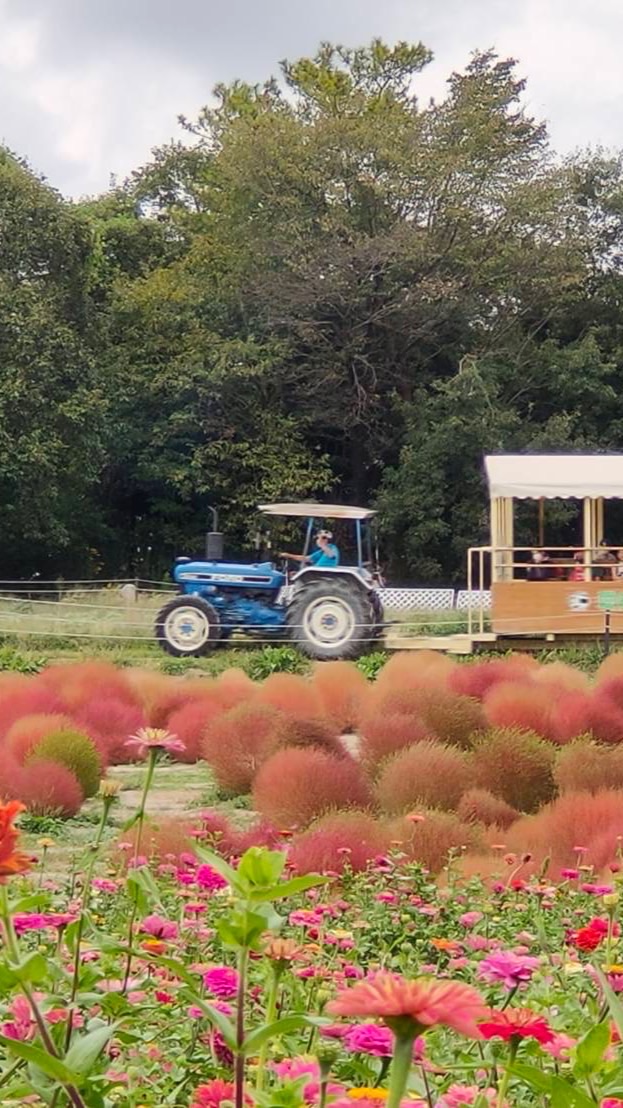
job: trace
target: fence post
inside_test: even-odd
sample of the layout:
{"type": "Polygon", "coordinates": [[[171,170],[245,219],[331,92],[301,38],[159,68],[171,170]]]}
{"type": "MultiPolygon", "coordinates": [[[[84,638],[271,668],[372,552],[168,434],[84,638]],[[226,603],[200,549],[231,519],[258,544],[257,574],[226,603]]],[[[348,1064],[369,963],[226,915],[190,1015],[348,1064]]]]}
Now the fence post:
{"type": "Polygon", "coordinates": [[[610,651],[611,631],[611,614],[609,610],[606,610],[605,614],[604,633],[604,655],[607,657],[610,651]]]}

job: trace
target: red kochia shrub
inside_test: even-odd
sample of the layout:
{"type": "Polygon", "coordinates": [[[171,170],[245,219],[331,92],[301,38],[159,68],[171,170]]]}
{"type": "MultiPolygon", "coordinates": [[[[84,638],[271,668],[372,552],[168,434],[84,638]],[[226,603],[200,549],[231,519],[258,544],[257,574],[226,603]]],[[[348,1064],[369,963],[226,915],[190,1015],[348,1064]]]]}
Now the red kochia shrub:
{"type": "Polygon", "coordinates": [[[37,682],[56,693],[63,705],[63,710],[73,713],[87,703],[94,697],[113,700],[135,706],[137,701],[124,670],[116,669],[113,664],[102,661],[92,660],[76,663],[62,663],[47,668],[37,677],[37,682]]]}
{"type": "Polygon", "coordinates": [[[386,853],[390,844],[390,836],[387,828],[367,813],[358,811],[331,813],[322,817],[307,830],[293,838],[288,859],[297,874],[318,873],[342,873],[346,868],[355,872],[361,872],[379,855],[386,853]]]}
{"type": "Polygon", "coordinates": [[[325,720],[319,718],[305,719],[289,717],[282,715],[277,721],[268,743],[268,752],[272,754],[279,749],[290,747],[311,748],[321,749],[328,753],[338,757],[346,755],[346,750],[339,737],[334,726],[325,720]]]}
{"type": "Polygon", "coordinates": [[[558,788],[561,793],[580,791],[596,792],[608,788],[623,789],[623,747],[608,747],[594,741],[588,735],[575,740],[558,753],[554,767],[554,779],[558,788]]]}
{"type": "Polygon", "coordinates": [[[590,681],[587,675],[573,666],[560,661],[556,661],[541,666],[532,672],[532,680],[538,685],[543,686],[547,689],[553,689],[556,694],[564,692],[587,692],[590,688],[590,681]]]}
{"type": "Polygon", "coordinates": [[[369,773],[375,773],[386,759],[414,743],[430,738],[424,725],[414,716],[395,713],[390,715],[380,714],[366,717],[360,728],[360,753],[362,761],[369,773]]]}
{"type": "Polygon", "coordinates": [[[72,720],[67,715],[39,713],[25,716],[13,723],[7,732],[5,738],[4,750],[15,758],[20,764],[24,764],[28,756],[40,740],[48,735],[58,731],[71,730],[73,726],[72,720]]]}
{"type": "Polygon", "coordinates": [[[503,682],[528,680],[532,671],[539,669],[536,660],[526,655],[514,655],[509,658],[462,664],[456,666],[449,676],[449,688],[456,693],[482,700],[487,692],[497,684],[503,682]]]}
{"type": "Polygon", "coordinates": [[[219,700],[224,709],[230,709],[244,703],[252,697],[257,689],[253,681],[242,669],[233,667],[224,671],[216,679],[215,686],[219,700]]]}
{"type": "Polygon", "coordinates": [[[188,702],[188,694],[184,687],[186,683],[182,679],[139,669],[132,668],[127,671],[127,678],[128,684],[133,694],[143,711],[147,725],[155,727],[165,727],[170,714],[188,702]]]}
{"type": "MultiPolygon", "coordinates": [[[[191,834],[190,824],[173,818],[167,818],[160,820],[149,818],[145,824],[142,839],[141,853],[153,861],[163,863],[170,862],[184,867],[183,855],[194,855],[196,841],[191,834]]],[[[122,841],[134,843],[134,830],[123,834],[122,841]]],[[[132,850],[126,852],[126,861],[133,858],[132,850]]]]}
{"type": "Polygon", "coordinates": [[[486,733],[474,746],[473,762],[477,785],[504,799],[507,803],[521,811],[532,812],[552,797],[554,791],[553,768],[555,749],[552,744],[546,743],[533,733],[511,728],[499,728],[486,733]]]}
{"type": "Polygon", "coordinates": [[[389,689],[446,687],[457,664],[450,658],[435,651],[423,651],[411,652],[407,651],[393,654],[380,671],[373,688],[385,691],[389,689]]]}
{"type": "Polygon", "coordinates": [[[307,825],[310,821],[333,808],[357,807],[364,808],[370,803],[371,797],[368,786],[359,766],[349,757],[337,758],[320,750],[291,748],[278,751],[262,765],[255,779],[253,790],[253,806],[266,818],[283,827],[307,825]]]}
{"type": "Polygon", "coordinates": [[[618,675],[606,676],[600,682],[598,688],[599,698],[607,698],[615,704],[619,709],[623,709],[623,673],[618,675]]]}
{"type": "Polygon", "coordinates": [[[487,725],[481,704],[474,698],[458,695],[448,690],[440,689],[423,694],[421,713],[423,722],[426,728],[433,736],[446,743],[463,748],[469,748],[477,735],[485,730],[487,725]]]}
{"type": "Polygon", "coordinates": [[[19,774],[21,769],[20,765],[12,755],[4,750],[0,754],[0,800],[5,801],[19,798],[17,791],[19,774]]]}
{"type": "Polygon", "coordinates": [[[550,719],[552,704],[552,692],[533,683],[506,683],[497,684],[486,696],[484,702],[484,711],[490,727],[515,728],[534,732],[542,738],[549,737],[551,729],[550,719]]]}
{"type": "Polygon", "coordinates": [[[145,725],[145,718],[140,708],[127,702],[102,698],[94,693],[92,698],[73,714],[74,722],[87,733],[109,764],[126,764],[134,760],[135,754],[126,747],[127,740],[145,725]]]}
{"type": "Polygon", "coordinates": [[[273,673],[262,684],[258,686],[253,699],[254,703],[265,705],[284,713],[285,715],[301,719],[319,718],[323,716],[323,705],[317,689],[311,681],[305,678],[294,674],[280,673],[273,673]]]}
{"type": "Polygon", "coordinates": [[[216,716],[205,728],[201,744],[201,753],[206,762],[210,765],[217,783],[221,789],[233,795],[248,793],[259,768],[268,755],[269,743],[282,717],[275,709],[261,704],[247,703],[216,716]]]}
{"type": "Polygon", "coordinates": [[[594,680],[596,685],[599,686],[605,681],[611,678],[623,676],[623,653],[613,653],[604,658],[600,664],[595,674],[594,680]]]}
{"type": "Polygon", "coordinates": [[[419,862],[433,874],[438,873],[446,863],[451,851],[463,848],[472,849],[480,844],[478,829],[461,821],[454,813],[434,810],[421,813],[422,818],[416,822],[412,822],[407,819],[393,820],[387,826],[392,842],[400,845],[400,849],[412,860],[419,862]]]}
{"type": "Polygon", "coordinates": [[[579,736],[585,734],[590,730],[592,718],[592,696],[587,692],[578,690],[566,692],[552,703],[549,720],[549,737],[556,743],[562,746],[579,736]]]}
{"type": "Polygon", "coordinates": [[[36,714],[60,714],[63,710],[62,705],[54,691],[42,684],[35,678],[25,678],[24,682],[0,682],[0,738],[4,738],[13,724],[24,716],[36,714]]]}
{"type": "Polygon", "coordinates": [[[52,760],[42,760],[34,761],[19,769],[16,782],[16,790],[19,798],[30,812],[37,815],[59,815],[66,818],[76,815],[83,803],[83,794],[77,779],[69,769],[52,760]]]}
{"type": "Polygon", "coordinates": [[[259,847],[278,848],[282,846],[282,838],[279,831],[269,821],[261,819],[245,830],[232,832],[226,845],[231,855],[239,856],[252,847],[259,847]]]}
{"type": "Polygon", "coordinates": [[[339,732],[343,733],[355,730],[362,714],[369,689],[367,680],[354,663],[345,661],[319,662],[314,668],[312,683],[319,696],[324,714],[339,732]]]}
{"type": "Polygon", "coordinates": [[[586,729],[591,731],[599,741],[609,744],[619,744],[623,739],[623,710],[603,691],[603,687],[599,686],[595,691],[591,699],[589,714],[589,727],[586,729]]]}
{"type": "Polygon", "coordinates": [[[435,807],[450,809],[455,808],[462,794],[470,784],[473,776],[468,756],[454,747],[447,746],[436,741],[421,741],[393,756],[384,766],[377,782],[376,791],[380,806],[386,813],[399,814],[417,806],[435,807]]]}
{"type": "Polygon", "coordinates": [[[422,703],[425,690],[410,687],[400,688],[394,688],[380,685],[371,687],[359,727],[363,729],[368,718],[383,715],[396,715],[409,716],[413,719],[421,722],[422,703]]]}
{"type": "Polygon", "coordinates": [[[566,793],[539,811],[536,815],[519,819],[506,833],[506,844],[509,850],[519,852],[531,852],[539,864],[546,856],[551,856],[550,872],[557,875],[561,867],[576,866],[578,859],[576,847],[585,848],[580,860],[584,864],[595,864],[592,854],[592,843],[597,842],[602,853],[598,863],[602,865],[604,839],[610,835],[610,842],[616,842],[617,836],[623,836],[623,791],[604,790],[594,793],[584,792],[566,793]]]}
{"type": "Polygon", "coordinates": [[[192,701],[172,713],[169,717],[167,723],[167,730],[183,742],[185,746],[184,752],[179,752],[174,755],[175,760],[184,763],[194,763],[201,757],[204,730],[217,718],[223,714],[223,708],[213,697],[203,697],[192,701]]]}
{"type": "Polygon", "coordinates": [[[518,818],[520,813],[500,797],[496,797],[486,789],[474,788],[465,792],[458,803],[457,814],[461,820],[467,823],[481,823],[487,826],[495,825],[504,829],[511,825],[518,818]]]}

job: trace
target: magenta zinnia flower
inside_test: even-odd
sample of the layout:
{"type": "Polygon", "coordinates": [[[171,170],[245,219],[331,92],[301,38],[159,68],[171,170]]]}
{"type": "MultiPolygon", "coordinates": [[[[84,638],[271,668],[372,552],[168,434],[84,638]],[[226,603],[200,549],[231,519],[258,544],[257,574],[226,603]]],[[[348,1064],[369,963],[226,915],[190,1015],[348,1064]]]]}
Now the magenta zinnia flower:
{"type": "Polygon", "coordinates": [[[167,920],[157,915],[151,915],[144,918],[139,925],[139,932],[148,934],[157,939],[172,939],[177,937],[178,932],[178,928],[176,923],[167,920]]]}
{"type": "Polygon", "coordinates": [[[538,958],[525,955],[518,955],[511,951],[498,951],[487,955],[480,963],[478,967],[478,976],[490,983],[501,983],[509,990],[519,987],[521,983],[529,981],[540,963],[538,958]]]}
{"type": "Polygon", "coordinates": [[[225,966],[219,966],[208,970],[203,976],[204,983],[209,992],[221,1000],[233,999],[236,995],[239,983],[239,975],[235,969],[225,966]]]}
{"type": "Polygon", "coordinates": [[[197,868],[195,876],[196,883],[203,889],[211,892],[219,890],[227,886],[227,881],[215,870],[209,864],[202,864],[197,868]]]}
{"type": "Polygon", "coordinates": [[[191,1103],[189,1108],[220,1108],[224,1102],[234,1103],[234,1085],[219,1079],[214,1079],[207,1083],[200,1085],[195,1089],[191,1103]]]}

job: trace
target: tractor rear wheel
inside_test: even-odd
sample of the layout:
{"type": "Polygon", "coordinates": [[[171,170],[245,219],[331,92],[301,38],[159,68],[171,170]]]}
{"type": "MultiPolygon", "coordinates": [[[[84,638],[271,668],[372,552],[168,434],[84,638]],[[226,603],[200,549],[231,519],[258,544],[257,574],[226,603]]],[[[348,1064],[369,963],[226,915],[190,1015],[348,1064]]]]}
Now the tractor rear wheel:
{"type": "Polygon", "coordinates": [[[178,596],[163,606],[156,618],[155,633],[159,645],[168,653],[176,657],[198,657],[206,654],[218,645],[221,635],[219,614],[212,605],[199,597],[187,596],[178,596]]]}
{"type": "Polygon", "coordinates": [[[372,636],[374,620],[369,598],[361,588],[341,580],[334,580],[325,582],[317,581],[301,588],[288,609],[286,621],[290,638],[304,654],[319,660],[356,658],[367,650],[372,636]]]}

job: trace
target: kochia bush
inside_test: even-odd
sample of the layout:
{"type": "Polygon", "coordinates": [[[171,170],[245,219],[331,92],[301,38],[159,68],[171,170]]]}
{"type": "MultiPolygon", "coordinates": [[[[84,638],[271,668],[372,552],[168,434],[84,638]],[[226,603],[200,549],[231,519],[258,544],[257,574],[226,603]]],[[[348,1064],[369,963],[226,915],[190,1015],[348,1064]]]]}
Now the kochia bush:
{"type": "Polygon", "coordinates": [[[479,787],[487,789],[520,811],[533,812],[542,804],[550,800],[554,792],[553,765],[556,749],[533,733],[515,728],[498,728],[488,732],[478,740],[474,747],[473,758],[476,780],[479,787]]]}
{"type": "Polygon", "coordinates": [[[245,703],[214,718],[205,728],[201,744],[201,753],[206,762],[210,765],[217,783],[222,790],[232,795],[246,794],[250,791],[258,769],[268,756],[269,744],[281,720],[281,715],[268,705],[245,703]]]}
{"type": "Polygon", "coordinates": [[[371,794],[360,767],[349,756],[338,758],[317,749],[288,748],[277,752],[264,763],[256,776],[253,788],[253,801],[255,809],[267,819],[281,827],[304,826],[315,818],[332,809],[353,807],[366,808],[371,800],[371,794]]]}
{"type": "Polygon", "coordinates": [[[468,756],[458,749],[433,741],[422,741],[413,745],[391,758],[384,766],[377,782],[376,793],[381,808],[387,813],[398,814],[419,806],[449,809],[455,808],[462,794],[470,784],[473,776],[468,756]]]}
{"type": "Polygon", "coordinates": [[[390,837],[388,828],[366,812],[348,811],[331,813],[322,817],[308,829],[293,839],[289,854],[289,862],[298,874],[315,873],[341,873],[347,868],[353,872],[361,872],[379,855],[383,855],[389,849],[390,837]]]}
{"type": "Polygon", "coordinates": [[[102,762],[96,747],[87,735],[74,730],[62,730],[47,735],[40,740],[31,752],[26,763],[28,767],[38,761],[53,762],[70,770],[78,781],[85,797],[93,796],[97,792],[102,774],[102,762]]]}

